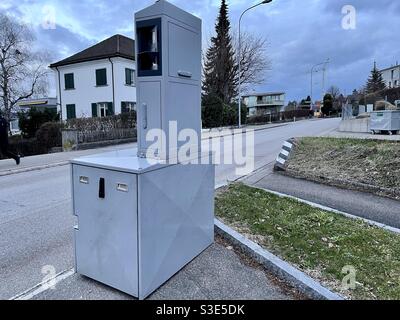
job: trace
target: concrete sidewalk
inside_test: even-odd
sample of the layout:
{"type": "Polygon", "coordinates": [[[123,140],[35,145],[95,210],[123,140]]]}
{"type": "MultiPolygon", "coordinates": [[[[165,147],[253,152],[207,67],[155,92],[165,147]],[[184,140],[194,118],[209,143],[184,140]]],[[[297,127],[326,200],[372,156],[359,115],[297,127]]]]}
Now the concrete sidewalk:
{"type": "MultiPolygon", "coordinates": [[[[283,285],[276,279],[269,275],[259,266],[235,253],[231,247],[223,243],[218,237],[216,242],[164,284],[150,296],[148,300],[228,300],[232,299],[243,300],[284,300],[303,299],[303,296],[283,285]]],[[[54,290],[49,289],[31,298],[38,300],[130,300],[135,298],[78,274],[74,274],[57,284],[54,290]]]]}
{"type": "Polygon", "coordinates": [[[338,188],[301,179],[292,178],[272,171],[272,166],[267,166],[250,176],[243,179],[242,182],[252,186],[263,188],[297,197],[309,201],[319,204],[357,216],[385,224],[392,227],[400,228],[400,201],[393,200],[388,198],[380,197],[372,194],[338,188]]]}

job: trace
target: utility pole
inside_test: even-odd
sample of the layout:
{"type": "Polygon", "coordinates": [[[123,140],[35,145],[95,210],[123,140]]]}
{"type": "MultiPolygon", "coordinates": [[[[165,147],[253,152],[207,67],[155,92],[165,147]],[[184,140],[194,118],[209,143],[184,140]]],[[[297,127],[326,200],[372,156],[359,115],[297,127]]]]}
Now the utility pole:
{"type": "Polygon", "coordinates": [[[317,67],[324,64],[325,63],[319,63],[312,66],[311,71],[311,96],[310,94],[311,102],[311,107],[313,104],[313,75],[315,71],[314,71],[316,67],[317,67]]]}
{"type": "Polygon", "coordinates": [[[323,71],[322,89],[322,100],[320,101],[323,101],[324,96],[326,92],[325,91],[325,83],[327,68],[327,63],[328,65],[330,61],[329,57],[324,64],[323,71]]]}
{"type": "MultiPolygon", "coordinates": [[[[315,71],[315,68],[322,65],[324,66],[323,69],[323,80],[322,91],[326,90],[325,89],[325,78],[326,66],[330,61],[329,57],[325,62],[322,62],[314,65],[311,69],[311,91],[310,89],[311,95],[310,94],[311,100],[311,104],[312,106],[313,98],[313,75],[315,71]]],[[[324,95],[324,92],[323,93],[324,95]]],[[[323,97],[322,98],[323,100],[323,97]]]]}

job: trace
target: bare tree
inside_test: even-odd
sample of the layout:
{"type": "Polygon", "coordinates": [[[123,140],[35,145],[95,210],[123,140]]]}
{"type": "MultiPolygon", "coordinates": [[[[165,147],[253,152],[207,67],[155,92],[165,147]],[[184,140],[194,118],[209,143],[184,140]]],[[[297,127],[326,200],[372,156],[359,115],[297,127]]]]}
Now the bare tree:
{"type": "Polygon", "coordinates": [[[0,14],[0,108],[3,112],[6,119],[10,121],[11,113],[19,101],[29,98],[35,95],[46,94],[47,90],[47,72],[46,64],[47,60],[46,54],[33,51],[33,46],[35,39],[33,32],[25,25],[21,24],[4,14],[0,14]]]}
{"type": "Polygon", "coordinates": [[[340,89],[336,86],[333,85],[328,88],[327,93],[329,93],[332,97],[334,101],[337,100],[337,99],[340,95],[341,94],[340,89]]]}
{"type": "MultiPolygon", "coordinates": [[[[245,88],[251,85],[256,85],[265,83],[267,78],[267,71],[271,70],[271,62],[268,58],[267,53],[268,43],[266,38],[250,34],[246,32],[242,32],[241,39],[241,85],[245,88]]],[[[233,39],[235,46],[235,61],[238,61],[238,37],[236,32],[233,32],[233,39]]],[[[236,68],[232,71],[235,72],[236,85],[238,85],[238,68],[236,68]]]]}

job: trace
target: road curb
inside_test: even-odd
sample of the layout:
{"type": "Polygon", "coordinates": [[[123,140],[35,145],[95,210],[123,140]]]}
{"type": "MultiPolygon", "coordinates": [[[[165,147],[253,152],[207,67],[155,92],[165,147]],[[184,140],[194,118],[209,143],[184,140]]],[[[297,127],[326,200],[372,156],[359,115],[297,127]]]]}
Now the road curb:
{"type": "Polygon", "coordinates": [[[231,129],[231,132],[225,133],[227,134],[215,135],[211,135],[207,137],[202,138],[201,140],[207,140],[216,138],[220,137],[221,138],[234,135],[246,133],[247,130],[253,130],[254,132],[266,130],[287,126],[290,122],[286,123],[284,123],[275,125],[273,126],[260,128],[252,127],[246,127],[239,129],[239,128],[231,129]],[[241,131],[239,133],[238,129],[239,130],[241,131]]]}
{"type": "Polygon", "coordinates": [[[318,300],[344,300],[344,298],[324,287],[319,283],[307,275],[286,262],[263,248],[226,225],[217,219],[214,221],[216,233],[234,245],[238,247],[246,254],[254,259],[278,277],[289,283],[310,298],[318,300]]]}
{"type": "Polygon", "coordinates": [[[50,168],[67,165],[71,162],[67,161],[62,161],[64,162],[59,162],[45,165],[39,166],[28,167],[19,169],[3,170],[5,171],[0,172],[0,177],[5,176],[22,173],[33,171],[36,171],[45,169],[50,168]]]}

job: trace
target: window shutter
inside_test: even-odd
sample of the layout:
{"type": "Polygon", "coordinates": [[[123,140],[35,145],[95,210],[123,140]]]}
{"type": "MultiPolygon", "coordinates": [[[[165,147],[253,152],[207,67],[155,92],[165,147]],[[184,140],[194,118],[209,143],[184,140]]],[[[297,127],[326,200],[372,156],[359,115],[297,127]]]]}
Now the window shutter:
{"type": "Polygon", "coordinates": [[[107,85],[107,78],[106,69],[97,69],[96,72],[96,85],[99,86],[107,85]]]}
{"type": "Polygon", "coordinates": [[[126,113],[127,111],[126,102],[121,102],[121,113],[126,113]]]}
{"type": "Polygon", "coordinates": [[[72,73],[68,73],[70,74],[64,74],[65,85],[65,89],[74,89],[74,74],[72,73]]]}
{"type": "Polygon", "coordinates": [[[111,102],[107,103],[107,108],[106,115],[109,116],[114,115],[113,104],[114,103],[111,102]]]}
{"type": "Polygon", "coordinates": [[[97,103],[92,103],[92,117],[96,117],[98,116],[97,113],[97,103]]]}
{"type": "Polygon", "coordinates": [[[75,104],[68,104],[67,106],[66,104],[67,114],[67,119],[72,119],[76,118],[76,109],[75,104]]]}

